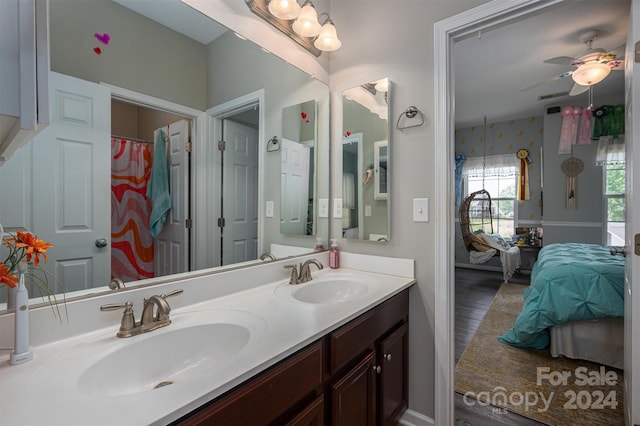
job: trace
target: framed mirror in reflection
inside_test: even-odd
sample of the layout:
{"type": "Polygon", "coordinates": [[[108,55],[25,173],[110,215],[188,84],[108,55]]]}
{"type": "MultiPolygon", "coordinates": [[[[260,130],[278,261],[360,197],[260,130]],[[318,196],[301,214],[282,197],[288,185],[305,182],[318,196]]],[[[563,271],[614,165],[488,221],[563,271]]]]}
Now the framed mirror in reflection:
{"type": "MultiPolygon", "coordinates": [[[[24,229],[53,244],[46,267],[62,283],[68,298],[105,291],[110,280],[119,278],[129,287],[169,281],[174,274],[196,274],[252,265],[265,260],[312,252],[315,240],[308,233],[327,239],[328,221],[318,222],[317,215],[305,216],[305,232],[282,233],[265,210],[266,200],[280,204],[280,187],[264,183],[277,181],[280,174],[280,157],[266,151],[267,135],[280,134],[283,109],[313,100],[313,127],[327,129],[313,132],[314,157],[327,160],[328,143],[329,87],[178,1],[153,2],[97,0],[89,2],[58,0],[50,3],[51,93],[52,122],[0,168],[0,219],[7,230],[24,229]],[[160,23],[152,12],[163,12],[188,30],[173,29],[172,22],[160,23]]],[[[328,160],[310,166],[308,182],[328,181],[328,160]]],[[[328,199],[328,184],[306,186],[324,197],[328,199]]]]}
{"type": "Polygon", "coordinates": [[[314,235],[316,210],[315,195],[315,150],[317,110],[315,99],[283,108],[283,134],[281,146],[281,184],[280,233],[287,235],[314,235]]]}
{"type": "Polygon", "coordinates": [[[343,166],[343,180],[342,184],[343,210],[342,230],[343,238],[382,242],[389,241],[389,179],[390,175],[389,112],[390,84],[387,77],[376,81],[367,82],[343,92],[343,138],[342,142],[343,166]]]}

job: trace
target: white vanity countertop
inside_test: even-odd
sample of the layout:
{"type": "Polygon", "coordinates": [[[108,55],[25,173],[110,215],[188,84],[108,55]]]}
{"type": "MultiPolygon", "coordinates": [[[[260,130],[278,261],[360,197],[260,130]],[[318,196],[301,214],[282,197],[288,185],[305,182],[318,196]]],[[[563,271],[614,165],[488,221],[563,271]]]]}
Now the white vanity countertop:
{"type": "MultiPolygon", "coordinates": [[[[297,286],[290,286],[287,279],[175,309],[171,312],[172,324],[149,333],[125,339],[115,337],[119,324],[81,335],[35,347],[33,360],[23,365],[9,366],[8,354],[0,358],[0,425],[121,425],[166,424],[177,419],[218,396],[412,285],[414,278],[344,269],[315,271],[312,267],[313,281],[297,286]],[[191,377],[160,388],[142,391],[125,391],[126,395],[110,395],[108,390],[84,391],[78,386],[80,374],[100,359],[108,357],[120,348],[185,326],[205,316],[218,318],[220,322],[238,320],[252,332],[248,343],[237,353],[212,368],[191,377]],[[367,283],[368,291],[348,301],[322,304],[301,302],[290,296],[292,290],[331,279],[349,279],[349,276],[367,283]]],[[[106,387],[118,394],[118,387],[109,382],[106,387]]]]}

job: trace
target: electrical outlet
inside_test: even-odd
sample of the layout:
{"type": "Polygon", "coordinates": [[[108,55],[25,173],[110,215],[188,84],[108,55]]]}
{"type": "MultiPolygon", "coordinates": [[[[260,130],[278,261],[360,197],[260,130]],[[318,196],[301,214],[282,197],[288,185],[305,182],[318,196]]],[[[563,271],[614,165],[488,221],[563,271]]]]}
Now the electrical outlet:
{"type": "Polygon", "coordinates": [[[337,199],[334,199],[333,210],[333,217],[336,218],[342,218],[343,214],[343,200],[339,198],[335,198],[337,199]]]}
{"type": "Polygon", "coordinates": [[[318,217],[321,218],[328,218],[329,214],[329,200],[327,199],[319,199],[318,202],[318,217]]]}

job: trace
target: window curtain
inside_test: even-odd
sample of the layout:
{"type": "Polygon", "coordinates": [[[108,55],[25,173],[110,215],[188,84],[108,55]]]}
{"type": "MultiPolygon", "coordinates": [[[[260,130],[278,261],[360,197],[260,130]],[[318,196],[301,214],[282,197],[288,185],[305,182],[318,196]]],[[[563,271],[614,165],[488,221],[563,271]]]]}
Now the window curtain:
{"type": "Polygon", "coordinates": [[[613,136],[603,136],[598,139],[598,147],[596,157],[596,165],[601,166],[604,164],[625,164],[625,150],[624,135],[619,135],[615,140],[613,136]]]}
{"type": "Polygon", "coordinates": [[[151,170],[152,156],[149,143],[141,143],[123,139],[111,138],[111,234],[111,262],[112,278],[119,278],[126,282],[154,277],[153,259],[154,255],[154,245],[150,230],[150,222],[151,204],[146,195],[151,170]]]}
{"type": "Polygon", "coordinates": [[[484,157],[470,157],[465,160],[463,167],[463,175],[470,177],[475,177],[508,176],[515,176],[514,167],[516,171],[519,165],[517,156],[514,154],[506,154],[502,155],[491,155],[484,157]]]}

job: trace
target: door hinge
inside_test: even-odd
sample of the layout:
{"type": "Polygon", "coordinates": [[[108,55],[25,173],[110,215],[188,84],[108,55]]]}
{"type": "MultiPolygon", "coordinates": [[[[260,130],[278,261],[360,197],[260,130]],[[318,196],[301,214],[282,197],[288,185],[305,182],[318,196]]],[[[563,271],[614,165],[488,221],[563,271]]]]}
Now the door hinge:
{"type": "Polygon", "coordinates": [[[193,223],[191,218],[187,218],[185,221],[185,228],[190,229],[192,228],[192,225],[193,223]]]}
{"type": "Polygon", "coordinates": [[[192,151],[192,144],[189,140],[185,145],[185,150],[187,153],[191,153],[192,151]]]}
{"type": "Polygon", "coordinates": [[[218,143],[218,148],[220,151],[224,151],[226,148],[226,142],[224,140],[220,140],[218,143]]]}
{"type": "Polygon", "coordinates": [[[218,227],[222,228],[225,227],[225,219],[224,217],[220,217],[220,219],[219,217],[217,221],[218,223],[218,227]]]}

